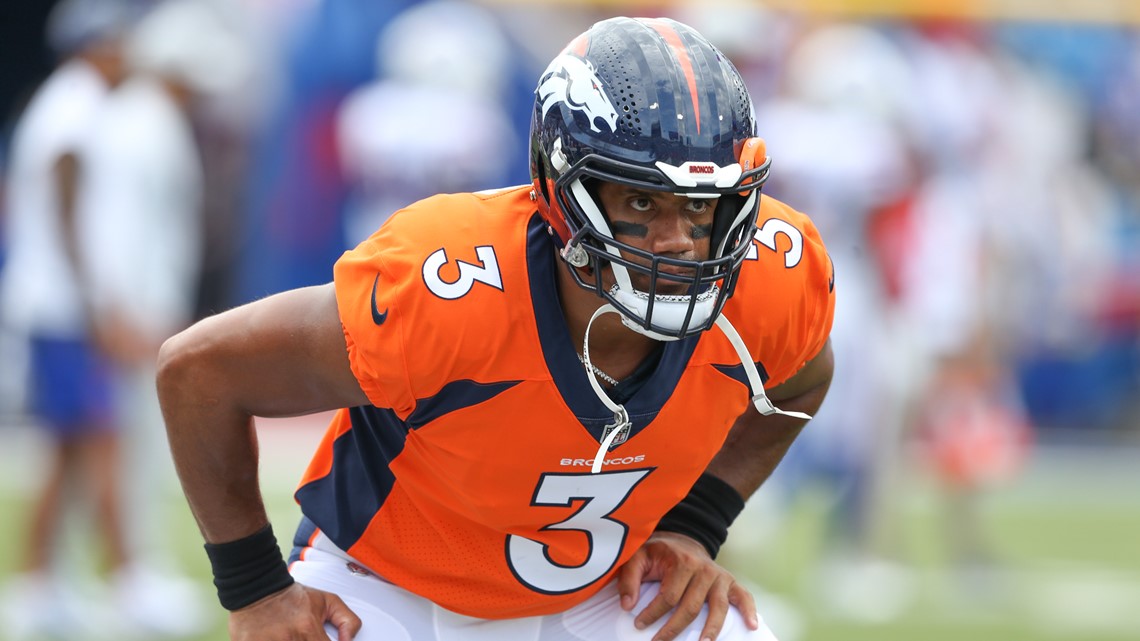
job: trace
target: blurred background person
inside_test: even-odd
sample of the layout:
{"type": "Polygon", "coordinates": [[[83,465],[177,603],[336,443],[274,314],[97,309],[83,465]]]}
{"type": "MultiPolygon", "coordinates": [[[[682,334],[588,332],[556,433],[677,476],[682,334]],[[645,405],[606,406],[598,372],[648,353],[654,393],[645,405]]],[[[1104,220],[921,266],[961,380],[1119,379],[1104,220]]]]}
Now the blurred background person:
{"type": "MultiPolygon", "coordinates": [[[[389,137],[405,117],[416,119],[405,123],[409,135],[425,117],[406,104],[364,128],[350,113],[373,113],[372,100],[356,93],[368,84],[392,80],[405,87],[431,85],[437,92],[449,83],[455,91],[463,81],[468,103],[475,78],[489,82],[482,90],[484,109],[506,110],[515,137],[528,130],[534,78],[549,50],[535,60],[486,16],[494,7],[484,2],[450,5],[454,11],[426,10],[439,19],[438,33],[457,33],[474,48],[465,58],[456,57],[457,46],[437,38],[421,19],[404,22],[421,36],[416,40],[385,29],[402,12],[422,4],[417,0],[323,0],[306,4],[290,18],[278,59],[282,79],[265,116],[252,134],[250,169],[244,189],[241,247],[234,269],[233,303],[243,303],[287,288],[324,283],[329,277],[328,267],[346,248],[354,218],[376,197],[375,186],[364,188],[362,171],[375,172],[377,167],[361,155],[371,154],[377,138],[389,137]],[[477,25],[488,25],[488,32],[475,37],[473,28],[460,28],[452,14],[473,17],[477,25]],[[498,56],[497,69],[494,61],[478,61],[478,55],[498,56]],[[441,66],[427,70],[429,60],[439,60],[441,66]],[[391,41],[379,50],[381,37],[391,41]],[[463,69],[474,75],[464,81],[463,69]],[[345,141],[346,128],[354,139],[345,141]],[[346,104],[352,94],[355,108],[346,104]]],[[[481,132],[466,129],[461,111],[455,110],[440,117],[430,137],[438,141],[441,132],[451,130],[457,147],[471,149],[470,139],[487,139],[481,132]]],[[[530,180],[526,155],[509,152],[501,157],[484,157],[493,168],[507,164],[512,185],[530,180]]],[[[512,7],[510,11],[494,11],[502,20],[527,7],[512,7]]],[[[417,103],[419,110],[438,114],[439,105],[417,103]]],[[[437,166],[433,171],[443,174],[458,172],[437,166]]],[[[531,34],[553,42],[548,32],[531,34]]],[[[416,163],[412,155],[395,162],[416,163]]],[[[417,176],[416,182],[430,181],[431,177],[417,176]]],[[[394,195],[388,205],[401,199],[394,195]]]]}
{"type": "MultiPolygon", "coordinates": [[[[149,635],[187,636],[208,626],[198,589],[169,571],[157,495],[171,471],[154,390],[154,362],[161,342],[193,320],[202,251],[202,167],[188,113],[196,97],[216,94],[239,85],[244,76],[243,49],[210,5],[196,0],[172,0],[155,5],[125,31],[100,28],[99,51],[114,45],[115,84],[101,94],[98,104],[63,95],[57,108],[90,108],[62,157],[51,164],[56,174],[68,178],[36,212],[13,203],[13,260],[5,270],[5,312],[28,314],[43,297],[42,307],[57,312],[72,303],[68,327],[28,324],[33,356],[33,410],[56,436],[56,452],[50,477],[33,512],[26,575],[13,585],[8,609],[19,632],[94,635],[142,631],[149,635]],[[62,577],[52,563],[60,543],[62,508],[69,491],[94,492],[96,500],[89,506],[109,549],[105,563],[95,562],[96,573],[108,581],[82,613],[61,617],[58,595],[77,580],[72,566],[62,577]],[[28,269],[21,254],[33,250],[39,260],[55,255],[69,258],[67,263],[28,269]],[[55,233],[21,230],[16,224],[33,222],[55,233]]],[[[59,10],[78,12],[86,21],[100,12],[129,12],[122,3],[70,0],[59,10]]],[[[62,114],[49,113],[44,128],[59,133],[62,114]]],[[[42,156],[55,150],[35,140],[31,149],[42,156]]],[[[14,171],[10,186],[34,185],[14,171]]],[[[26,119],[41,113],[33,101],[26,119]]]]}
{"type": "Polygon", "coordinates": [[[392,212],[432,194],[476,191],[510,183],[519,166],[516,134],[506,105],[512,49],[494,14],[482,6],[458,0],[429,0],[403,11],[382,29],[376,43],[376,79],[352,91],[339,108],[336,125],[339,157],[349,191],[345,216],[346,246],[352,246],[371,235],[392,212]]]}
{"type": "Polygon", "coordinates": [[[898,424],[890,418],[887,372],[891,369],[883,349],[892,334],[884,319],[889,294],[873,252],[871,230],[876,214],[903,201],[917,179],[906,134],[910,106],[905,88],[913,85],[912,71],[898,47],[880,32],[864,25],[822,22],[802,24],[783,61],[776,93],[757,108],[758,128],[766,136],[774,161],[773,180],[767,192],[796,203],[810,213],[830,242],[829,248],[839,289],[833,339],[837,371],[831,393],[802,442],[794,447],[779,479],[793,498],[822,490],[827,506],[818,576],[807,578],[813,593],[837,613],[872,620],[891,619],[913,599],[914,581],[883,537],[883,525],[890,517],[890,470],[898,454],[898,424]]]}
{"type": "MultiPolygon", "coordinates": [[[[932,21],[902,34],[901,42],[915,69],[914,95],[917,112],[911,133],[922,178],[904,206],[879,220],[880,255],[889,253],[894,294],[891,307],[894,332],[899,338],[892,356],[900,374],[893,380],[908,469],[896,465],[894,479],[923,470],[939,491],[941,541],[955,585],[954,598],[979,601],[1004,588],[1000,579],[1007,563],[987,535],[980,510],[985,496],[1011,483],[1024,469],[1034,435],[1014,376],[1007,319],[1012,311],[1009,275],[1010,247],[999,240],[1004,233],[1047,213],[1037,208],[997,206],[991,199],[993,188],[1012,193],[1018,181],[1007,174],[1019,167],[1048,164],[1046,157],[1029,151],[1005,167],[988,163],[1011,126],[1027,116],[1011,88],[1023,75],[1006,72],[1012,61],[991,45],[985,31],[965,25],[932,21]],[[968,81],[975,88],[965,97],[960,88],[968,81]]],[[[1063,122],[1039,123],[1047,131],[1078,131],[1063,122]]],[[[1017,288],[1028,282],[1027,274],[1019,274],[1017,288]]]]}
{"type": "Polygon", "coordinates": [[[202,596],[187,582],[171,576],[168,566],[162,491],[171,481],[172,465],[164,442],[154,385],[156,352],[163,341],[195,319],[203,254],[205,182],[193,117],[201,105],[236,91],[250,76],[249,53],[217,6],[204,0],[167,0],[156,5],[131,32],[124,52],[132,74],[111,94],[98,119],[88,149],[91,167],[88,196],[81,217],[88,240],[96,314],[118,329],[115,354],[120,374],[120,408],[131,429],[128,496],[134,511],[132,533],[136,550],[149,562],[113,576],[119,614],[153,632],[182,636],[201,631],[207,624],[202,596]]]}
{"type": "Polygon", "coordinates": [[[7,258],[0,283],[1,307],[6,325],[27,340],[29,355],[28,407],[52,445],[43,480],[20,541],[22,573],[9,586],[4,603],[10,629],[19,634],[56,627],[69,629],[88,614],[74,611],[75,600],[55,574],[54,560],[70,492],[80,492],[96,523],[93,529],[108,567],[124,568],[130,559],[117,474],[120,465],[119,422],[114,410],[111,362],[101,346],[90,294],[90,277],[82,254],[78,212],[86,195],[80,185],[88,169],[81,160],[96,119],[110,92],[126,76],[121,43],[130,22],[123,6],[106,3],[66,2],[59,4],[49,21],[49,39],[62,58],[58,68],[46,79],[24,109],[13,133],[6,184],[7,258]]]}
{"type": "Polygon", "coordinates": [[[336,119],[342,101],[353,90],[375,77],[376,34],[400,11],[415,4],[417,0],[322,0],[295,2],[295,9],[286,20],[277,62],[281,79],[261,121],[251,135],[249,170],[243,184],[241,229],[236,230],[241,239],[235,262],[231,304],[246,302],[289,288],[326,282],[330,276],[327,268],[346,249],[344,217],[348,191],[339,161],[336,137],[336,119]]]}

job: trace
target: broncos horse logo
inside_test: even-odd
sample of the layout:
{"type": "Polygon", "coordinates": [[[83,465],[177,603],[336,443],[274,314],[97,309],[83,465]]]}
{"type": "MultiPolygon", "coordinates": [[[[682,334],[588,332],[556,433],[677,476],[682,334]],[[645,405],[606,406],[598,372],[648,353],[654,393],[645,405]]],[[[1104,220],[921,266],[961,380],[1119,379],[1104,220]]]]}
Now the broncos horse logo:
{"type": "Polygon", "coordinates": [[[601,82],[590,62],[569,54],[563,54],[554,59],[543,74],[536,92],[542,104],[542,115],[544,119],[549,110],[557,103],[564,103],[572,110],[582,111],[589,119],[591,129],[596,132],[601,132],[595,121],[600,117],[612,132],[616,132],[617,116],[616,110],[608,97],[601,88],[601,82]]]}

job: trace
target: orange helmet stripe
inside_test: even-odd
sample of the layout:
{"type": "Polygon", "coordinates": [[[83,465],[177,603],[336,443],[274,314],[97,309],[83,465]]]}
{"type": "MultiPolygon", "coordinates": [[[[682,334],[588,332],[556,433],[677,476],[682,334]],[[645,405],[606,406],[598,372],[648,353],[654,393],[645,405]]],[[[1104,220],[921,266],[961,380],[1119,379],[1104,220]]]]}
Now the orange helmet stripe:
{"type": "Polygon", "coordinates": [[[700,134],[700,114],[699,99],[695,74],[690,56],[679,34],[668,21],[657,19],[647,19],[646,23],[661,35],[670,46],[682,69],[687,81],[696,118],[697,133],[700,134]]]}
{"type": "Polygon", "coordinates": [[[587,34],[583,33],[570,42],[563,51],[563,53],[573,53],[581,57],[585,57],[589,42],[589,38],[587,34]]]}

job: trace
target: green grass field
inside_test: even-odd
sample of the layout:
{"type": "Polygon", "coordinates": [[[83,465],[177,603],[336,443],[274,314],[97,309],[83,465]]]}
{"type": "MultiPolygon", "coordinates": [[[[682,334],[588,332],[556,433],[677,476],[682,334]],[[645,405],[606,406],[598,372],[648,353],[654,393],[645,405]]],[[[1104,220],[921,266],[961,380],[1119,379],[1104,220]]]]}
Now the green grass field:
{"type": "MultiPolygon", "coordinates": [[[[784,641],[1140,641],[1140,474],[1136,450],[1064,450],[1041,452],[1024,475],[1014,483],[988,495],[980,505],[981,528],[994,560],[984,571],[955,571],[949,559],[946,515],[935,489],[926,479],[905,476],[896,502],[898,518],[890,524],[891,555],[908,567],[907,581],[890,583],[857,573],[846,575],[847,607],[838,607],[831,597],[839,582],[821,570],[826,502],[811,491],[776,515],[752,509],[734,530],[721,560],[758,587],[760,610],[784,641]],[[893,613],[880,612],[881,601],[894,599],[893,613]]],[[[262,470],[267,484],[276,490],[266,498],[280,538],[287,539],[298,514],[289,494],[308,449],[297,444],[311,435],[279,444],[267,443],[262,453],[288,452],[285,462],[262,470]]],[[[198,532],[175,487],[169,487],[164,530],[175,565],[199,579],[204,592],[211,586],[198,532]]],[[[10,542],[21,540],[20,527],[27,502],[26,491],[12,476],[31,463],[10,451],[0,455],[0,532],[10,542]]],[[[217,607],[209,633],[189,641],[226,641],[223,612],[217,607]]],[[[0,557],[0,585],[19,562],[8,552],[0,557]]]]}
{"type": "MultiPolygon", "coordinates": [[[[848,641],[934,641],[947,640],[1038,641],[1065,639],[1076,641],[1140,640],[1140,510],[1054,504],[992,506],[985,515],[986,530],[996,555],[991,568],[973,571],[955,570],[943,555],[944,538],[937,533],[940,519],[926,507],[912,506],[901,526],[909,529],[904,539],[909,549],[902,555],[914,561],[904,605],[890,619],[874,610],[857,614],[826,601],[828,575],[819,573],[818,539],[812,536],[823,516],[811,506],[802,506],[791,524],[762,552],[777,561],[731,557],[732,565],[796,607],[801,641],[843,640],[848,641]]],[[[863,588],[869,592],[883,589],[868,576],[863,588]]]]}
{"type": "Polygon", "coordinates": [[[892,600],[874,592],[900,589],[898,583],[876,581],[873,574],[846,576],[848,607],[835,607],[836,578],[821,570],[825,516],[824,500],[810,496],[797,502],[770,539],[749,546],[728,548],[733,555],[722,559],[791,605],[797,614],[790,629],[800,641],[1048,641],[1140,641],[1140,473],[1134,463],[1136,451],[1096,452],[1053,449],[1040,453],[1023,476],[1006,487],[994,490],[979,501],[979,528],[991,561],[986,566],[962,568],[952,562],[949,513],[932,482],[912,472],[895,498],[898,518],[888,527],[891,555],[908,569],[905,594],[888,619],[875,605],[860,612],[851,606],[892,600]]]}

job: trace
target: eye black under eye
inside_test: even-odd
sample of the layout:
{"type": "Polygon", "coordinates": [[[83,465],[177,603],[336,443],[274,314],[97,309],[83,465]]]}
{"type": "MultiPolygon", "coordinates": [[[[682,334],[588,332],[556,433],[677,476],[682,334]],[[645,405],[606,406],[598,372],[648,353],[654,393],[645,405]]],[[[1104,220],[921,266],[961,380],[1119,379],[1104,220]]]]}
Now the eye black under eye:
{"type": "Polygon", "coordinates": [[[621,235],[640,238],[644,238],[648,236],[648,226],[646,225],[623,221],[613,221],[609,224],[614,235],[621,235]]]}

